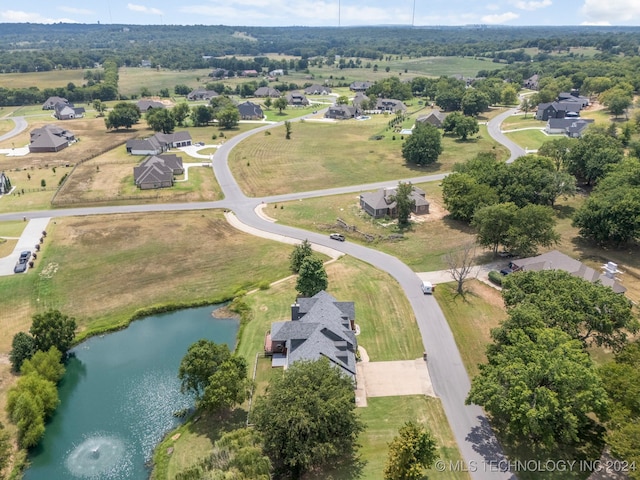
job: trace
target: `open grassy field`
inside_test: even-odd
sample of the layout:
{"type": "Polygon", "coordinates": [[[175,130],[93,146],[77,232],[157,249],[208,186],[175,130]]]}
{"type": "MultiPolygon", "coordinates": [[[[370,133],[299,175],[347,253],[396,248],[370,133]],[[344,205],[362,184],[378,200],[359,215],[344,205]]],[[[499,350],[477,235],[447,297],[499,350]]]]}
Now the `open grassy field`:
{"type": "Polygon", "coordinates": [[[535,112],[533,113],[529,112],[526,119],[523,115],[513,115],[506,118],[503,122],[501,126],[501,130],[510,130],[522,128],[527,128],[531,127],[544,128],[547,122],[540,121],[535,119],[535,112]]]}
{"type": "MultiPolygon", "coordinates": [[[[0,120],[0,135],[4,134],[8,132],[14,127],[14,123],[10,120],[2,119],[4,120],[0,120]]],[[[4,112],[0,111],[0,115],[4,112]]]]}
{"type": "Polygon", "coordinates": [[[559,135],[553,135],[551,136],[547,135],[541,131],[536,129],[537,130],[524,130],[506,133],[505,135],[510,139],[527,150],[538,150],[545,142],[562,137],[559,135]]]}
{"type": "Polygon", "coordinates": [[[391,116],[377,115],[366,121],[314,122],[295,123],[292,127],[291,140],[285,140],[284,126],[271,129],[271,135],[255,135],[236,147],[230,154],[230,168],[244,192],[251,196],[258,196],[341,186],[410,177],[451,170],[452,165],[474,157],[481,152],[496,152],[500,158],[506,158],[506,151],[489,138],[483,125],[478,138],[464,142],[447,136],[443,138],[443,153],[436,164],[425,167],[407,164],[401,156],[402,136],[387,127],[391,116]],[[376,135],[382,135],[380,140],[371,139],[376,135]]]}
{"type": "Polygon", "coordinates": [[[81,69],[63,69],[61,70],[54,70],[43,72],[9,73],[4,73],[0,74],[0,82],[4,88],[23,88],[36,87],[42,90],[46,88],[66,87],[69,82],[73,82],[76,86],[80,86],[85,83],[84,76],[85,70],[81,69]]]}
{"type": "Polygon", "coordinates": [[[179,70],[175,70],[132,67],[120,67],[118,73],[118,89],[120,94],[129,97],[133,95],[140,95],[142,87],[146,87],[153,95],[157,95],[161,89],[165,88],[169,89],[170,94],[174,95],[174,87],[179,84],[184,84],[194,89],[205,84],[209,81],[214,81],[208,75],[212,69],[179,70]]]}
{"type": "MultiPolygon", "coordinates": [[[[324,107],[323,105],[312,104],[302,108],[294,107],[296,108],[287,108],[280,113],[278,109],[271,108],[270,110],[263,106],[264,113],[268,121],[276,122],[280,122],[305,115],[324,107]]],[[[322,115],[317,115],[318,118],[322,118],[322,115]]],[[[256,102],[261,104],[263,102],[256,102]]]]}
{"type": "MultiPolygon", "coordinates": [[[[3,196],[0,202],[0,213],[23,211],[41,210],[51,208],[50,201],[60,181],[64,175],[71,172],[72,166],[65,167],[64,165],[55,167],[55,173],[52,166],[47,168],[41,165],[25,169],[20,169],[11,171],[7,170],[5,172],[9,177],[12,183],[16,188],[13,194],[3,196]],[[40,185],[44,179],[46,187],[40,185]]],[[[2,165],[4,157],[0,156],[0,165],[2,165]]]]}

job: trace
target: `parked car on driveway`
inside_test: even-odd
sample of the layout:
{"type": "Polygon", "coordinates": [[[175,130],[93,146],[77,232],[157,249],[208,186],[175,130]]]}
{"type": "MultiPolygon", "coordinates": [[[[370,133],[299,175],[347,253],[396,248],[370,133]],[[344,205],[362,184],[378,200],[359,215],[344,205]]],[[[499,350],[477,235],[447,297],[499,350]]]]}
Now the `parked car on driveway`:
{"type": "Polygon", "coordinates": [[[17,262],[14,268],[14,273],[23,273],[26,271],[27,267],[27,263],[25,260],[23,263],[17,262]]]}
{"type": "Polygon", "coordinates": [[[501,270],[500,269],[500,273],[505,276],[510,274],[514,272],[513,271],[511,268],[505,268],[501,270]]]}
{"type": "Polygon", "coordinates": [[[31,256],[31,252],[27,250],[20,253],[19,262],[22,263],[26,263],[29,259],[31,256]]]}
{"type": "Polygon", "coordinates": [[[332,233],[331,235],[330,233],[330,238],[334,240],[343,241],[341,242],[345,241],[345,236],[341,234],[337,233],[332,233]]]}

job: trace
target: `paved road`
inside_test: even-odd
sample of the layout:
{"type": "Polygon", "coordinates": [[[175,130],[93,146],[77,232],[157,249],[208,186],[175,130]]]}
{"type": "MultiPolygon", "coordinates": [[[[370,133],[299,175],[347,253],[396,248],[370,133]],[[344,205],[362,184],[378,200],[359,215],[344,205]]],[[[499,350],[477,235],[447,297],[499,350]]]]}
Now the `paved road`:
{"type": "MultiPolygon", "coordinates": [[[[273,127],[269,125],[240,134],[221,146],[214,155],[213,170],[225,196],[222,201],[185,204],[139,205],[69,209],[50,211],[17,213],[0,215],[0,220],[20,219],[25,215],[31,218],[119,213],[222,208],[233,210],[240,221],[251,227],[278,235],[282,235],[330,247],[369,263],[389,273],[403,288],[412,307],[422,336],[424,348],[428,355],[429,370],[435,392],[439,396],[463,458],[472,478],[481,480],[513,478],[510,474],[498,471],[497,462],[504,460],[502,451],[481,408],[464,404],[470,385],[469,379],[448,324],[434,297],[423,295],[419,287],[420,281],[416,273],[396,258],[382,252],[349,242],[338,242],[330,240],[328,236],[266,221],[255,213],[255,208],[262,202],[281,201],[360,191],[386,185],[395,185],[397,181],[330,189],[260,198],[247,198],[237,184],[228,167],[228,155],[232,148],[249,136],[273,127]]],[[[444,175],[440,174],[407,179],[413,182],[442,179],[444,175]]],[[[514,144],[515,149],[509,146],[510,141],[505,142],[514,157],[525,152],[514,144]]],[[[508,112],[496,118],[506,117],[508,112]]]]}
{"type": "Polygon", "coordinates": [[[8,119],[13,121],[15,125],[13,129],[5,134],[0,135],[0,142],[8,139],[12,137],[17,135],[26,129],[28,125],[24,117],[20,116],[21,117],[3,117],[3,119],[8,119]]]}
{"type": "Polygon", "coordinates": [[[503,134],[500,127],[504,120],[518,111],[515,107],[514,109],[510,109],[496,116],[487,123],[488,132],[491,137],[508,148],[511,154],[509,159],[507,160],[507,164],[512,162],[518,157],[526,155],[526,151],[503,134]]]}

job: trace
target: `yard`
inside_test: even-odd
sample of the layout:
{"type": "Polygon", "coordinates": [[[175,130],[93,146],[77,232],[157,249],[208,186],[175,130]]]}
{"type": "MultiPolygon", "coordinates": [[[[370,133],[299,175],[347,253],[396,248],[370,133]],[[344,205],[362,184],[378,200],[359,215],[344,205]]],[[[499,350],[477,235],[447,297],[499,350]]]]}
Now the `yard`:
{"type": "Polygon", "coordinates": [[[506,133],[505,134],[508,138],[527,150],[536,150],[540,148],[543,143],[559,138],[563,138],[565,135],[548,135],[537,129],[532,130],[523,130],[506,133]]]}

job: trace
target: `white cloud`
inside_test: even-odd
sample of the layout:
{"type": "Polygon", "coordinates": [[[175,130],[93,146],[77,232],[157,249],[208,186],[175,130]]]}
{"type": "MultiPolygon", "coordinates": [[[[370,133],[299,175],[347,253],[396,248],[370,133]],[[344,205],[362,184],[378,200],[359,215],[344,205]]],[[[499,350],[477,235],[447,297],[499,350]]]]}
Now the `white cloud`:
{"type": "Polygon", "coordinates": [[[590,22],[586,21],[581,23],[582,26],[611,26],[611,23],[607,21],[603,21],[597,22],[599,21],[590,22]]]}
{"type": "Polygon", "coordinates": [[[496,4],[488,4],[486,7],[486,9],[492,11],[496,11],[500,9],[500,6],[496,4]]]}
{"type": "Polygon", "coordinates": [[[552,5],[552,0],[527,1],[523,0],[516,0],[511,2],[518,8],[524,10],[533,11],[542,8],[548,7],[552,5]]]}
{"type": "Polygon", "coordinates": [[[584,4],[581,10],[584,16],[587,17],[587,22],[601,24],[604,22],[616,23],[623,22],[637,21],[640,16],[640,2],[637,0],[607,0],[606,2],[601,0],[584,0],[584,4]]]}
{"type": "Polygon", "coordinates": [[[508,22],[515,19],[520,18],[518,14],[511,12],[506,12],[502,14],[497,14],[487,15],[482,17],[481,22],[487,24],[500,24],[508,22]]]}
{"type": "Polygon", "coordinates": [[[79,8],[64,6],[57,6],[58,10],[64,11],[64,12],[73,14],[84,15],[89,15],[95,13],[94,11],[87,9],[79,8]]]}
{"type": "Polygon", "coordinates": [[[145,5],[140,5],[128,3],[127,8],[132,11],[162,16],[163,12],[160,10],[156,8],[144,6],[145,5]]]}
{"type": "Polygon", "coordinates": [[[66,18],[58,18],[54,19],[45,17],[38,13],[12,10],[7,10],[3,11],[0,11],[0,20],[9,23],[26,23],[24,22],[49,24],[54,23],[77,23],[77,21],[66,18]]]}

